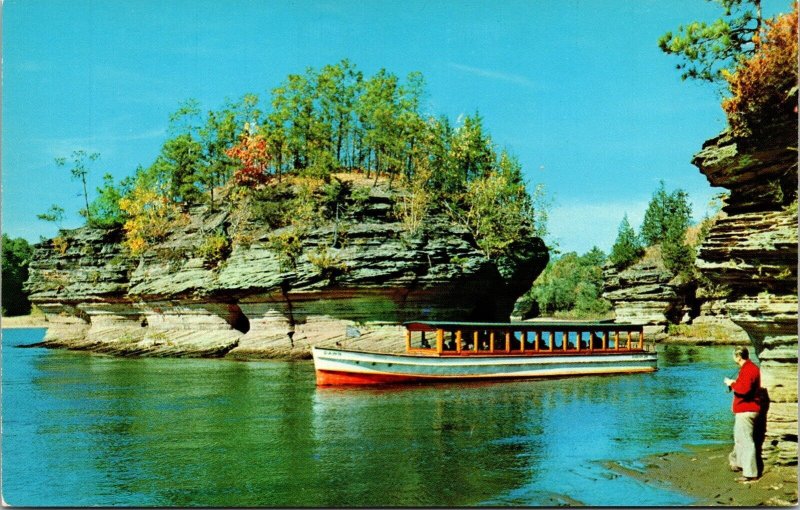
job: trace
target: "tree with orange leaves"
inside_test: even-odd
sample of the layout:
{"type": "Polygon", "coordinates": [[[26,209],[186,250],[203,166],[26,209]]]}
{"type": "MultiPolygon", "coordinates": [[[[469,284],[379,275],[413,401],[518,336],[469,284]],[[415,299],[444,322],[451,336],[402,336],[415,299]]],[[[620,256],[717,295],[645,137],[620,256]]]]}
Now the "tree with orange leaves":
{"type": "Polygon", "coordinates": [[[732,95],[722,101],[722,106],[728,117],[729,125],[736,136],[749,136],[766,122],[772,123],[793,119],[796,115],[798,93],[798,8],[796,2],[793,11],[765,22],[766,28],[762,39],[756,51],[750,58],[743,60],[733,73],[723,73],[732,95]]]}
{"type": "Polygon", "coordinates": [[[268,142],[262,133],[251,133],[250,126],[246,125],[238,143],[226,151],[227,155],[240,163],[240,168],[236,170],[233,176],[235,183],[240,186],[253,187],[266,183],[268,179],[268,167],[271,159],[268,142]]]}

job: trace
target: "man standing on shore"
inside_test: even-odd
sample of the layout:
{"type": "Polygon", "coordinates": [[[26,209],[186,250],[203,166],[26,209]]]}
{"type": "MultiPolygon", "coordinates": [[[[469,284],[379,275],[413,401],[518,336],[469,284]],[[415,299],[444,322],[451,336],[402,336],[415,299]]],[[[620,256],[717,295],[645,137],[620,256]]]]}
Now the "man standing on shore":
{"type": "Polygon", "coordinates": [[[736,380],[725,378],[724,382],[733,392],[733,400],[732,409],[735,416],[734,435],[734,448],[729,457],[730,465],[733,470],[741,469],[743,476],[736,480],[745,483],[757,480],[760,474],[758,470],[758,454],[754,438],[754,427],[761,408],[759,400],[760,392],[760,370],[749,358],[748,348],[739,346],[734,349],[733,359],[741,369],[736,380]]]}

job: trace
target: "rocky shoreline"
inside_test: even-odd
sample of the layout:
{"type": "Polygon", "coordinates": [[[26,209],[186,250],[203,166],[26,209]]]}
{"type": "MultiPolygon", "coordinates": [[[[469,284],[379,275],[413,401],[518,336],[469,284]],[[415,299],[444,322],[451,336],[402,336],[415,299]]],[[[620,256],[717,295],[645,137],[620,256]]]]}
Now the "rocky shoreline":
{"type": "MultiPolygon", "coordinates": [[[[319,318],[295,327],[295,335],[291,342],[281,330],[271,337],[254,339],[242,334],[233,346],[220,342],[213,332],[186,330],[182,337],[161,338],[148,331],[148,337],[131,338],[130,329],[108,327],[89,335],[89,325],[73,317],[56,317],[28,316],[2,318],[2,328],[47,328],[48,332],[44,340],[24,347],[40,347],[72,350],[127,357],[132,356],[190,358],[220,358],[247,361],[270,359],[288,360],[311,359],[311,345],[348,348],[384,352],[403,352],[405,347],[404,327],[394,324],[360,324],[333,319],[324,320],[319,318]]],[[[655,344],[708,346],[717,345],[747,345],[739,336],[706,338],[663,334],[655,337],[655,344]]]]}

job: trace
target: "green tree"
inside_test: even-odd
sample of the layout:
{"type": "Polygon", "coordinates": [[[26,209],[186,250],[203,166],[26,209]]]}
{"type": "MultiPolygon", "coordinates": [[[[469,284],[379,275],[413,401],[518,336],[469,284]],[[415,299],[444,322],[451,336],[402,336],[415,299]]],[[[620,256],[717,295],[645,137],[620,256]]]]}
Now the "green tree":
{"type": "Polygon", "coordinates": [[[322,68],[317,77],[317,92],[321,122],[328,127],[332,138],[329,143],[337,162],[338,166],[352,166],[354,157],[352,148],[357,120],[355,116],[355,105],[359,95],[363,76],[349,60],[345,59],[335,65],[328,65],[322,68]]]}
{"type": "Polygon", "coordinates": [[[412,179],[416,166],[421,159],[425,157],[424,134],[426,124],[419,112],[424,94],[424,78],[420,72],[412,72],[407,76],[406,81],[400,88],[399,95],[399,109],[398,122],[401,141],[400,146],[400,160],[407,182],[412,179]]]}
{"type": "Polygon", "coordinates": [[[668,224],[668,217],[671,205],[671,199],[666,190],[665,183],[661,180],[648,205],[641,228],[640,234],[647,246],[651,246],[660,242],[664,239],[668,224]]]}
{"type": "Polygon", "coordinates": [[[660,49],[668,54],[677,55],[681,60],[677,67],[682,73],[682,79],[695,79],[711,82],[721,82],[724,77],[723,71],[731,71],[743,57],[752,54],[757,46],[762,23],[761,10],[761,0],[714,0],[723,8],[724,16],[710,23],[695,21],[679,27],[677,33],[667,32],[658,41],[660,49]]]}
{"type": "Polygon", "coordinates": [[[676,223],[678,228],[686,229],[689,225],[691,220],[691,208],[685,191],[677,189],[670,193],[666,191],[664,182],[660,181],[659,187],[654,193],[646,211],[641,229],[641,236],[647,247],[663,242],[667,236],[668,229],[676,223]]]}
{"type": "Polygon", "coordinates": [[[316,97],[315,84],[317,80],[315,70],[308,68],[305,75],[291,74],[283,85],[273,90],[272,95],[273,114],[271,118],[274,127],[280,129],[285,139],[286,149],[290,158],[290,164],[294,170],[301,170],[313,165],[315,156],[328,149],[330,127],[321,122],[316,115],[314,102],[316,97]]]}
{"type": "Polygon", "coordinates": [[[456,129],[452,144],[452,156],[454,160],[454,164],[462,176],[463,182],[468,182],[474,179],[484,177],[492,168],[496,157],[491,138],[484,132],[483,120],[477,111],[474,116],[466,116],[462,125],[456,129]]]}
{"type": "Polygon", "coordinates": [[[549,316],[562,314],[580,317],[601,316],[610,311],[610,304],[601,297],[603,287],[602,266],[606,259],[605,254],[595,246],[589,252],[580,256],[573,252],[567,253],[556,259],[551,260],[523,299],[526,303],[521,304],[520,309],[525,315],[525,308],[531,309],[534,301],[541,314],[549,316]]]}
{"type": "Polygon", "coordinates": [[[200,102],[194,98],[189,98],[182,102],[177,110],[169,115],[169,126],[168,131],[173,135],[187,134],[196,135],[201,125],[201,115],[200,102]]]}
{"type": "Polygon", "coordinates": [[[690,224],[691,214],[691,208],[688,200],[688,196],[683,190],[677,190],[670,195],[670,208],[666,223],[666,229],[661,245],[662,258],[666,268],[674,273],[686,276],[691,273],[694,263],[695,254],[693,248],[686,244],[686,231],[690,224]]]}
{"type": "Polygon", "coordinates": [[[433,118],[429,119],[423,132],[424,136],[422,142],[427,159],[427,164],[430,169],[430,176],[428,182],[429,190],[445,195],[453,195],[464,192],[466,188],[466,182],[461,179],[455,166],[451,153],[451,147],[453,136],[453,128],[447,116],[442,116],[437,119],[433,118]]]}
{"type": "Polygon", "coordinates": [[[618,235],[612,248],[609,259],[614,266],[618,268],[624,268],[629,266],[644,254],[644,250],[634,230],[631,226],[628,219],[627,214],[625,214],[620,224],[618,231],[618,235]]]}
{"type": "Polygon", "coordinates": [[[218,112],[208,111],[205,124],[199,131],[201,155],[197,164],[197,181],[204,191],[208,193],[211,209],[215,208],[215,188],[224,184],[230,177],[236,163],[228,156],[227,151],[237,142],[238,126],[256,122],[258,117],[257,109],[251,107],[257,99],[254,95],[246,95],[242,103],[230,105],[218,112]],[[250,121],[244,121],[248,116],[250,121]]]}
{"type": "Polygon", "coordinates": [[[482,178],[475,179],[468,183],[462,204],[456,203],[455,211],[462,207],[464,222],[472,232],[479,246],[490,259],[504,254],[514,241],[534,235],[535,231],[535,217],[530,195],[528,194],[521,176],[521,167],[516,159],[507,156],[503,167],[490,172],[482,178]]]}
{"type": "Polygon", "coordinates": [[[2,234],[2,312],[4,316],[22,315],[30,313],[31,305],[26,294],[23,290],[23,285],[28,278],[28,266],[33,254],[33,249],[25,239],[21,238],[12,239],[8,235],[2,234]]]}
{"type": "Polygon", "coordinates": [[[89,225],[102,228],[108,228],[120,226],[124,223],[127,217],[119,207],[119,201],[127,193],[127,185],[131,180],[126,178],[120,186],[115,186],[113,175],[106,173],[103,177],[103,186],[97,189],[97,196],[89,206],[91,220],[89,221],[89,225]]]}
{"type": "Polygon", "coordinates": [[[371,167],[375,172],[376,183],[378,177],[383,173],[389,175],[396,173],[400,167],[401,137],[398,77],[382,69],[365,82],[364,91],[357,106],[360,121],[364,131],[364,143],[371,158],[372,163],[371,167]]]}
{"type": "Polygon", "coordinates": [[[154,165],[159,173],[169,176],[170,190],[170,198],[177,202],[185,202],[189,204],[199,203],[200,197],[200,191],[197,184],[200,179],[200,175],[202,148],[201,144],[188,133],[184,133],[166,141],[154,165]]]}
{"type": "Polygon", "coordinates": [[[58,229],[61,229],[65,213],[65,210],[61,207],[53,203],[45,213],[39,214],[38,213],[37,218],[41,220],[55,223],[58,229]]]}
{"type": "MultiPolygon", "coordinates": [[[[87,179],[89,172],[89,165],[100,157],[99,153],[88,153],[84,150],[73,151],[71,156],[72,164],[70,171],[72,178],[76,180],[80,180],[82,184],[83,196],[85,204],[85,208],[80,211],[80,215],[85,216],[90,223],[92,219],[89,207],[89,203],[87,187],[87,179]]],[[[57,166],[62,167],[67,167],[67,157],[60,157],[55,159],[57,166]]]]}
{"type": "Polygon", "coordinates": [[[663,261],[666,268],[671,272],[686,277],[690,276],[694,265],[695,254],[693,248],[687,245],[685,236],[686,228],[682,226],[679,221],[673,221],[669,226],[664,240],[661,246],[661,252],[663,261]]]}

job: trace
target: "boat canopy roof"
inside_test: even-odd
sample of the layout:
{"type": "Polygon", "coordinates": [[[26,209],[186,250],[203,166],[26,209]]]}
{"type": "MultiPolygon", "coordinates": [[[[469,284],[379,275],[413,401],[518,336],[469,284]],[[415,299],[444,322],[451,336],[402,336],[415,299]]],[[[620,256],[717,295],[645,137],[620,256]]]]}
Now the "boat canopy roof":
{"type": "Polygon", "coordinates": [[[638,331],[643,328],[643,324],[637,324],[622,322],[614,322],[609,320],[592,322],[586,321],[542,321],[508,322],[463,322],[441,321],[408,321],[403,324],[410,331],[434,331],[440,329],[450,331],[469,329],[531,331],[547,331],[552,330],[563,331],[567,330],[574,331],[578,330],[589,331],[612,331],[616,330],[623,331],[638,331]]]}

